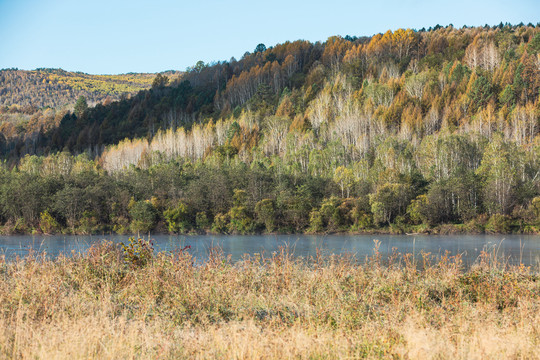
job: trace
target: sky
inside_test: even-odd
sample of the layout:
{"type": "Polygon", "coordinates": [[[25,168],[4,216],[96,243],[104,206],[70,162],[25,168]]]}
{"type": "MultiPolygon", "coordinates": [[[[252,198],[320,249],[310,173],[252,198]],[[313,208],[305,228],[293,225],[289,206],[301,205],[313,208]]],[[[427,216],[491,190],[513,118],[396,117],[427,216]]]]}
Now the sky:
{"type": "Polygon", "coordinates": [[[369,36],[400,28],[426,29],[437,24],[463,26],[494,25],[507,22],[514,24],[540,22],[540,0],[371,0],[318,0],[304,1],[286,0],[256,1],[234,0],[176,0],[129,0],[0,0],[0,68],[16,68],[30,70],[41,67],[62,68],[69,71],[80,71],[92,74],[115,74],[131,72],[158,72],[168,70],[183,70],[200,60],[208,62],[241,58],[246,51],[252,52],[258,43],[264,43],[267,47],[280,43],[297,40],[322,41],[333,35],[369,36]]]}

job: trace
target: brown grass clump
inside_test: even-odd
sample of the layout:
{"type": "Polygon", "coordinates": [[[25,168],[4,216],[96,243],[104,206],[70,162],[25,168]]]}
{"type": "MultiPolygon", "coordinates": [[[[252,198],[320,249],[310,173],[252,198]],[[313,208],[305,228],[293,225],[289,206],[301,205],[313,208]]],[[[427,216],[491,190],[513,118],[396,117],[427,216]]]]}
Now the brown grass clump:
{"type": "Polygon", "coordinates": [[[431,265],[427,257],[420,267],[408,256],[395,255],[383,266],[377,253],[363,264],[348,256],[320,256],[307,260],[294,258],[285,251],[268,258],[246,256],[242,261],[233,262],[218,252],[212,252],[209,261],[198,267],[188,252],[173,254],[160,253],[140,267],[127,263],[122,250],[105,241],[82,255],[52,259],[31,256],[13,261],[0,260],[0,358],[60,359],[101,358],[109,359],[156,358],[282,359],[286,358],[337,359],[378,358],[429,359],[532,359],[540,357],[540,284],[538,272],[529,268],[498,265],[485,254],[471,270],[463,270],[459,258],[446,257],[431,265]]]}

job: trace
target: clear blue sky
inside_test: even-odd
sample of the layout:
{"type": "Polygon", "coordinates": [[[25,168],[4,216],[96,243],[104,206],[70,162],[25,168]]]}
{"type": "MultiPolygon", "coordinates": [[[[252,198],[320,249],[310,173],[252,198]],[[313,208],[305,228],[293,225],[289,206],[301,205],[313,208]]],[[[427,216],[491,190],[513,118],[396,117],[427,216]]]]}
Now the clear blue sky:
{"type": "Polygon", "coordinates": [[[52,67],[95,74],[111,74],[131,72],[157,72],[171,69],[182,70],[200,60],[207,62],[241,57],[246,51],[251,51],[261,42],[269,46],[289,40],[303,39],[313,41],[324,40],[333,35],[369,35],[402,27],[419,28],[453,23],[453,26],[495,24],[502,22],[537,24],[540,20],[540,0],[456,0],[452,1],[424,0],[350,0],[301,1],[289,0],[274,0],[262,2],[238,0],[181,1],[155,0],[144,1],[88,0],[0,0],[0,68],[16,67],[22,69],[34,69],[38,67],[52,67]]]}

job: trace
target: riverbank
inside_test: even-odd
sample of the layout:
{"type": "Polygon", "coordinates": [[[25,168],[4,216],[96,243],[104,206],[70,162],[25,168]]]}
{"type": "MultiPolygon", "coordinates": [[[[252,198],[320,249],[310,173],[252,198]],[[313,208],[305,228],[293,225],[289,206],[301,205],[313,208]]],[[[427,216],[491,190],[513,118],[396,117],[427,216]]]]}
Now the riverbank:
{"type": "Polygon", "coordinates": [[[110,243],[102,243],[91,248],[84,254],[70,258],[38,259],[27,257],[14,262],[0,261],[0,357],[45,358],[376,358],[384,357],[473,359],[478,358],[538,358],[537,349],[540,342],[540,279],[536,268],[510,267],[483,253],[474,267],[467,271],[463,270],[460,257],[444,258],[436,264],[424,263],[420,272],[409,256],[394,257],[384,266],[377,250],[365,265],[359,265],[346,256],[315,257],[309,261],[295,259],[284,251],[266,259],[256,255],[234,263],[216,251],[203,266],[193,266],[193,260],[188,251],[146,257],[145,251],[125,252],[110,243]]]}
{"type": "MultiPolygon", "coordinates": [[[[398,224],[392,224],[388,226],[367,228],[331,228],[318,231],[308,228],[303,231],[293,231],[289,229],[282,229],[270,232],[263,229],[243,232],[233,231],[215,231],[215,229],[192,229],[188,231],[177,233],[170,233],[164,224],[160,224],[151,230],[151,234],[168,235],[172,234],[187,235],[223,235],[228,234],[239,235],[292,235],[296,234],[313,235],[341,234],[348,235],[459,235],[500,234],[529,235],[540,235],[540,225],[533,223],[514,222],[504,218],[491,221],[487,218],[482,221],[473,221],[463,224],[442,224],[434,226],[429,226],[425,224],[418,225],[398,224]]],[[[0,226],[0,235],[89,235],[112,234],[122,235],[130,234],[129,227],[123,228],[119,231],[105,226],[97,226],[92,229],[82,228],[55,228],[53,232],[48,228],[24,226],[19,226],[15,224],[0,226]]]]}

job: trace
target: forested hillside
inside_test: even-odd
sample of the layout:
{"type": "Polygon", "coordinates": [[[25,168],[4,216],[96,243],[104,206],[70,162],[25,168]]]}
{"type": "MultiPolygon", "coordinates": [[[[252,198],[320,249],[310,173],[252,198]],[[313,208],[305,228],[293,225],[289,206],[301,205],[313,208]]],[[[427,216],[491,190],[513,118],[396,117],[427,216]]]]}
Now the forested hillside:
{"type": "MultiPolygon", "coordinates": [[[[93,106],[99,103],[106,105],[124,98],[128,98],[142,90],[150,88],[157,74],[146,74],[134,73],[118,75],[92,75],[79,72],[70,72],[59,69],[49,69],[44,68],[31,71],[12,69],[0,69],[0,135],[10,140],[14,139],[34,141],[40,132],[46,132],[58,126],[62,118],[81,96],[85,98],[87,104],[93,106]]],[[[162,73],[174,80],[182,74],[176,71],[169,71],[162,73]]]]}
{"type": "Polygon", "coordinates": [[[0,150],[7,160],[0,181],[0,222],[5,223],[4,231],[84,232],[113,231],[207,231],[245,233],[259,231],[314,232],[329,231],[538,232],[540,228],[540,101],[540,27],[531,25],[457,28],[451,26],[422,30],[400,29],[369,37],[331,37],[325,42],[293,41],[267,48],[261,44],[238,60],[206,64],[199,62],[176,80],[161,74],[152,79],[152,87],[128,98],[55,116],[51,126],[0,127],[0,150]]]}
{"type": "MultiPolygon", "coordinates": [[[[108,101],[119,100],[121,96],[137,92],[141,90],[150,88],[156,74],[133,73],[118,75],[94,75],[77,72],[70,72],[59,69],[42,68],[31,71],[12,69],[6,69],[0,70],[0,107],[10,107],[14,105],[21,109],[49,107],[56,108],[74,104],[80,96],[84,96],[91,105],[101,102],[108,98],[108,101]]],[[[170,71],[162,73],[172,78],[177,78],[181,73],[174,71],[170,71]]]]}

